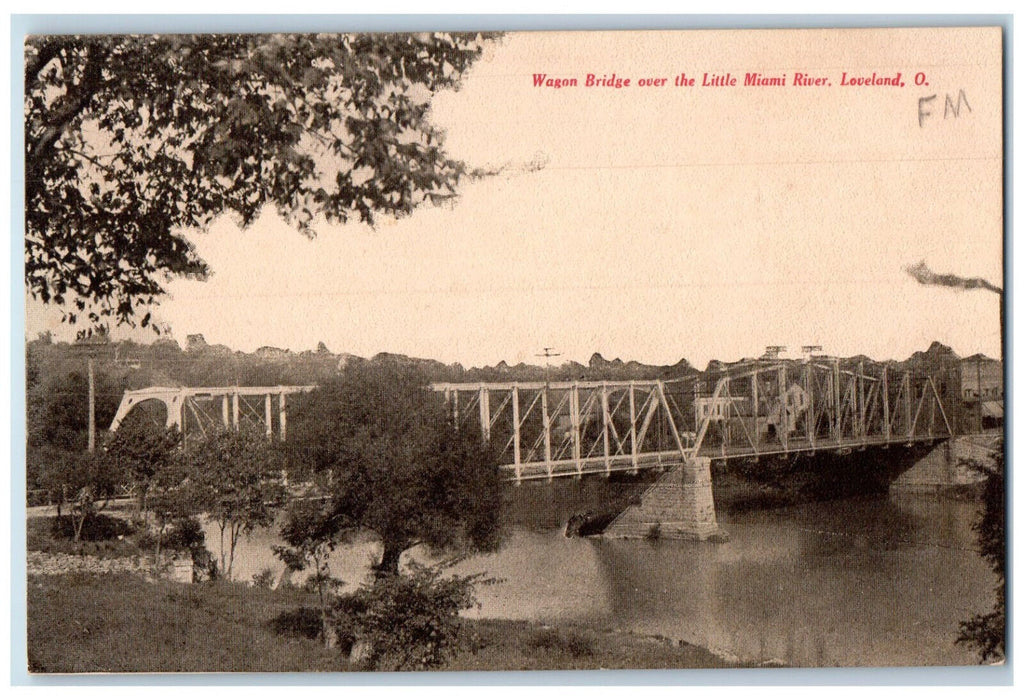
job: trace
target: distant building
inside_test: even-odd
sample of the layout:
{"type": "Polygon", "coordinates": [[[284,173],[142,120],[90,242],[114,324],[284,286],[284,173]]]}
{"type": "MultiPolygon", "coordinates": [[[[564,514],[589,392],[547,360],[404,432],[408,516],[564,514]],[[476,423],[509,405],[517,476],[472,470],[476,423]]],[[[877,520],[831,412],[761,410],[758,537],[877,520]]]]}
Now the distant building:
{"type": "Polygon", "coordinates": [[[978,354],[961,360],[960,367],[960,387],[962,408],[961,427],[963,432],[973,432],[979,430],[979,418],[981,429],[997,428],[1003,426],[1004,410],[1004,398],[1003,365],[1001,361],[978,354]]]}

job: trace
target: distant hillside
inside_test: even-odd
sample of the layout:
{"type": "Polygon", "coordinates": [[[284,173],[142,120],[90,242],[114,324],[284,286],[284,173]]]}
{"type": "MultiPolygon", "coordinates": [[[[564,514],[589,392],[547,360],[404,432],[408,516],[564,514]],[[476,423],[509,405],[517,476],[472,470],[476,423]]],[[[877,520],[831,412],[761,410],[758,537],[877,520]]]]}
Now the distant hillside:
{"type": "MultiPolygon", "coordinates": [[[[250,386],[288,384],[316,384],[334,375],[350,363],[367,360],[347,353],[333,353],[321,342],[316,350],[297,352],[265,345],[253,353],[234,351],[222,345],[208,345],[202,335],[191,335],[184,350],[173,339],[161,338],[148,345],[126,341],[110,344],[97,355],[97,368],[124,390],[156,385],[171,386],[250,386]]],[[[571,381],[675,379],[702,374],[684,358],[672,365],[653,365],[617,358],[609,360],[595,352],[585,365],[574,361],[548,366],[520,363],[512,366],[503,361],[493,366],[466,368],[457,363],[447,364],[434,360],[381,352],[370,361],[386,359],[417,368],[432,382],[571,381]]],[[[27,343],[26,350],[30,375],[36,379],[85,372],[85,358],[72,344],[52,342],[46,335],[27,343]]],[[[913,353],[908,359],[894,363],[901,368],[911,368],[932,373],[946,371],[958,366],[961,360],[949,347],[934,341],[927,350],[913,353]]],[[[710,361],[703,373],[716,373],[751,359],[736,362],[710,361]]],[[[872,363],[872,358],[859,355],[843,361],[872,363]]]]}

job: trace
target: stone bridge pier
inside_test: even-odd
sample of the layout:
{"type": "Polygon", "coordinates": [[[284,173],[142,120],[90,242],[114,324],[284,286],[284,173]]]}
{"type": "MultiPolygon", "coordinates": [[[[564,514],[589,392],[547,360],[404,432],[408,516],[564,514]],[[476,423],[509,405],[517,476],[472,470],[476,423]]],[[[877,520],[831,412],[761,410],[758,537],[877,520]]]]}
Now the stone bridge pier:
{"type": "Polygon", "coordinates": [[[658,537],[670,539],[686,539],[703,540],[720,535],[714,504],[710,467],[711,459],[707,457],[692,457],[664,474],[641,494],[639,502],[629,506],[607,526],[604,536],[619,538],[633,538],[658,537]]]}

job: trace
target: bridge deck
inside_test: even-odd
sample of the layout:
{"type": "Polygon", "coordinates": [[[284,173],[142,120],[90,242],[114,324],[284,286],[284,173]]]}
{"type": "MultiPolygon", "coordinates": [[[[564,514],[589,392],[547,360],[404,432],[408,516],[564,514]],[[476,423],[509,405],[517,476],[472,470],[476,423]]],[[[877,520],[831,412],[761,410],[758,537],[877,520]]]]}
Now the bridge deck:
{"type": "Polygon", "coordinates": [[[641,453],[636,456],[635,463],[632,455],[615,455],[606,459],[603,455],[576,460],[568,459],[545,462],[535,462],[501,465],[501,470],[513,481],[538,480],[636,471],[650,469],[667,469],[678,465],[690,457],[706,457],[715,460],[729,460],[802,454],[811,455],[820,452],[844,453],[874,447],[931,443],[949,438],[949,435],[920,435],[915,437],[894,436],[889,439],[871,436],[855,440],[847,439],[838,441],[829,439],[816,440],[812,443],[805,438],[791,439],[787,445],[766,445],[755,452],[749,445],[718,447],[705,446],[695,453],[687,450],[684,454],[677,450],[641,453]]]}

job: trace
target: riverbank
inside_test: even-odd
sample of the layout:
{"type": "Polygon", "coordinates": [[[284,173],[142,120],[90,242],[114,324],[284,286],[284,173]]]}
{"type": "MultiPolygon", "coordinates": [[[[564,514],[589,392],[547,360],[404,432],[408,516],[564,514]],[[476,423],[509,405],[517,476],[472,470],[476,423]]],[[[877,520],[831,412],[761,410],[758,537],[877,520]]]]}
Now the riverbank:
{"type": "MultiPolygon", "coordinates": [[[[315,672],[356,670],[339,651],[326,649],[316,640],[279,633],[272,623],[281,614],[312,603],[312,595],[296,589],[267,590],[240,583],[216,582],[185,584],[164,580],[147,580],[133,573],[73,573],[28,576],[28,662],[30,673],[151,672],[315,672]]],[[[518,621],[487,619],[467,621],[466,644],[444,671],[490,671],[558,669],[670,669],[735,667],[739,665],[699,647],[659,637],[637,635],[614,629],[601,630],[566,624],[552,625],[518,621]]]]}

